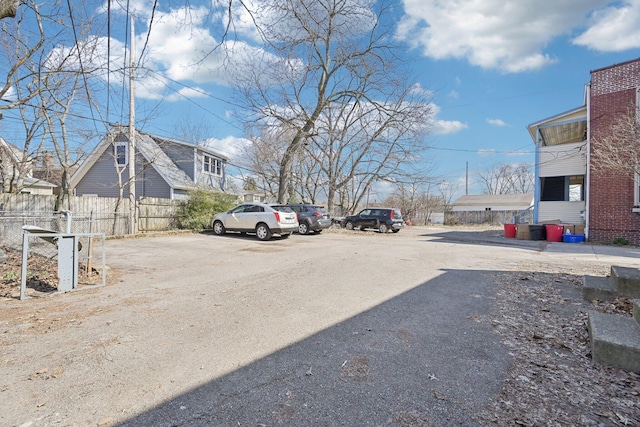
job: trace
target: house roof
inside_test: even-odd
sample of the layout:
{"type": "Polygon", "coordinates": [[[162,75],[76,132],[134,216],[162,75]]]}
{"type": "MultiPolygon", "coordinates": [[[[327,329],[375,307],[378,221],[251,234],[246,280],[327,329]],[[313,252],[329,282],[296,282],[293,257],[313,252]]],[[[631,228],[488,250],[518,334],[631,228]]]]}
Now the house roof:
{"type": "Polygon", "coordinates": [[[169,186],[175,189],[181,189],[186,190],[194,188],[195,185],[189,176],[184,171],[177,167],[175,163],[169,157],[160,147],[154,138],[150,135],[142,133],[136,133],[136,148],[163,178],[169,186]]]}
{"type": "Polygon", "coordinates": [[[24,181],[24,187],[27,188],[53,188],[57,187],[57,185],[47,181],[41,179],[30,177],[25,177],[23,183],[24,181]]]}
{"type": "Polygon", "coordinates": [[[540,144],[547,146],[573,142],[578,142],[586,139],[587,123],[587,109],[585,104],[583,106],[558,114],[531,124],[527,126],[530,136],[536,145],[540,144]],[[538,132],[539,131],[541,139],[542,140],[538,141],[538,132]]]}
{"type": "Polygon", "coordinates": [[[137,132],[140,134],[145,134],[157,141],[161,141],[184,146],[194,148],[223,160],[228,161],[229,159],[228,157],[203,144],[198,144],[180,140],[168,137],[159,136],[146,133],[142,132],[137,132]]]}
{"type": "Polygon", "coordinates": [[[533,205],[534,197],[532,194],[499,194],[495,195],[468,195],[462,196],[453,203],[453,211],[483,211],[489,208],[492,210],[504,210],[509,211],[526,209],[533,205]]]}
{"type": "MultiPolygon", "coordinates": [[[[178,167],[168,155],[160,147],[159,143],[167,143],[181,145],[194,148],[214,156],[223,160],[228,160],[228,158],[206,147],[171,138],[158,136],[139,131],[136,131],[136,148],[142,155],[169,185],[175,189],[187,190],[195,187],[193,180],[182,170],[178,167]]],[[[123,135],[128,141],[128,133],[121,129],[116,129],[99,143],[80,166],[70,179],[70,185],[74,188],[84,176],[98,160],[111,143],[119,135],[123,135]]]]}
{"type": "MultiPolygon", "coordinates": [[[[0,137],[0,148],[5,146],[6,152],[13,156],[12,161],[16,163],[21,162],[23,154],[23,150],[12,144],[0,137]]],[[[32,160],[32,158],[29,154],[28,160],[32,160]]]]}

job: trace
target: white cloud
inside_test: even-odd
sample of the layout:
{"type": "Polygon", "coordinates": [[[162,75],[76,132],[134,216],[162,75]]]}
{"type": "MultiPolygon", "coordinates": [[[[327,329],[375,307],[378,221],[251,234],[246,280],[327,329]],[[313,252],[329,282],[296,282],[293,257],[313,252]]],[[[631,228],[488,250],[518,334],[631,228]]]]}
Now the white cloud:
{"type": "Polygon", "coordinates": [[[477,152],[478,155],[483,157],[490,156],[497,154],[497,150],[495,149],[479,149],[477,152]]]}
{"type": "Polygon", "coordinates": [[[206,144],[208,147],[228,157],[233,161],[237,163],[238,159],[242,157],[246,147],[251,144],[251,141],[245,138],[240,138],[232,136],[228,136],[222,139],[211,138],[207,139],[206,144]]]}
{"type": "Polygon", "coordinates": [[[459,121],[455,121],[435,120],[432,127],[431,126],[430,133],[433,135],[439,135],[452,134],[457,133],[463,130],[468,128],[468,125],[459,121]]]}
{"type": "Polygon", "coordinates": [[[430,135],[444,135],[457,133],[468,128],[468,124],[458,121],[450,121],[439,119],[437,117],[441,110],[440,106],[432,102],[431,107],[432,119],[430,124],[429,131],[430,135]]]}
{"type": "MultiPolygon", "coordinates": [[[[149,68],[161,72],[171,79],[176,80],[190,80],[198,83],[213,82],[224,84],[228,82],[227,74],[224,68],[225,52],[223,48],[215,49],[221,43],[214,38],[206,27],[209,10],[205,7],[185,9],[181,8],[162,13],[157,13],[149,37],[146,52],[145,65],[149,68]],[[185,25],[188,16],[189,25],[185,25]]],[[[141,50],[146,38],[146,33],[138,34],[136,46],[141,50]]]]}
{"type": "Polygon", "coordinates": [[[574,44],[587,47],[594,50],[609,52],[623,51],[640,47],[640,0],[625,1],[620,4],[612,4],[605,8],[594,11],[591,16],[589,28],[579,36],[573,39],[574,44]]]}
{"type": "Polygon", "coordinates": [[[496,69],[509,73],[513,73],[539,69],[556,61],[554,57],[544,51],[547,44],[557,37],[566,34],[583,23],[584,18],[592,9],[609,4],[611,0],[556,0],[552,7],[545,7],[543,11],[539,0],[461,0],[454,2],[430,0],[403,0],[406,15],[398,26],[397,37],[408,42],[415,47],[423,50],[424,55],[436,59],[464,59],[473,65],[488,69],[496,69]]]}
{"type": "Polygon", "coordinates": [[[493,119],[487,118],[486,120],[490,125],[498,127],[504,127],[508,125],[502,120],[500,119],[493,119]]]}
{"type": "Polygon", "coordinates": [[[529,156],[533,155],[533,152],[531,151],[522,150],[518,150],[516,151],[511,151],[504,153],[505,155],[510,157],[525,156],[529,156]]]}

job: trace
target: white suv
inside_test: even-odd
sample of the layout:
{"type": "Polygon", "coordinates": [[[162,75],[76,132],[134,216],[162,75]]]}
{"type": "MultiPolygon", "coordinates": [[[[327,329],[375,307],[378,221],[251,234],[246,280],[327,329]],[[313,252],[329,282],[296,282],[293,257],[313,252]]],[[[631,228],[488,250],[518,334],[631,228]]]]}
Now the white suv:
{"type": "Polygon", "coordinates": [[[215,215],[212,223],[213,232],[217,235],[223,235],[228,231],[232,231],[244,233],[255,233],[258,239],[263,240],[269,240],[273,234],[278,234],[285,239],[292,233],[298,230],[299,225],[296,213],[286,206],[278,205],[270,205],[262,203],[246,203],[237,206],[225,213],[220,213],[215,215]]]}

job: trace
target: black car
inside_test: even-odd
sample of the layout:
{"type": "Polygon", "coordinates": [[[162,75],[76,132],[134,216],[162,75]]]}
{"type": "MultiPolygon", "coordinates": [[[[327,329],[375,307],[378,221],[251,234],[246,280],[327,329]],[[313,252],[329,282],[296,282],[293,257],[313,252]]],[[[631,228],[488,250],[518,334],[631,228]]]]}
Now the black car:
{"type": "Polygon", "coordinates": [[[299,226],[298,230],[299,234],[307,234],[312,231],[319,233],[332,225],[331,215],[324,206],[318,205],[301,203],[297,204],[287,204],[286,206],[290,207],[293,211],[297,213],[298,217],[299,226]]]}
{"type": "Polygon", "coordinates": [[[390,230],[395,233],[404,227],[404,222],[400,210],[393,208],[368,208],[359,212],[358,214],[345,217],[342,223],[344,227],[350,230],[357,228],[364,230],[369,228],[376,229],[382,233],[386,233],[390,230]]]}

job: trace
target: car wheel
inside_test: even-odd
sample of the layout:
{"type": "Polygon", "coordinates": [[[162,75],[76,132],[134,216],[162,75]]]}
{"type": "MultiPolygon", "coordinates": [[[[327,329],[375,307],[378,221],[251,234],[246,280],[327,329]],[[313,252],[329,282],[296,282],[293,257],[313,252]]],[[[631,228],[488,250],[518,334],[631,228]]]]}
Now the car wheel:
{"type": "Polygon", "coordinates": [[[222,222],[220,221],[215,221],[213,225],[213,230],[216,235],[224,235],[226,231],[224,226],[222,222]]]}
{"type": "Polygon", "coordinates": [[[305,235],[309,233],[309,225],[305,222],[300,222],[298,232],[299,230],[299,234],[305,235]]]}
{"type": "Polygon", "coordinates": [[[354,223],[350,221],[348,221],[347,223],[346,221],[345,228],[349,230],[353,230],[354,228],[354,223]]]}
{"type": "Polygon", "coordinates": [[[388,224],[382,223],[379,226],[379,232],[382,233],[386,233],[390,230],[389,229],[387,225],[388,224]]]}
{"type": "Polygon", "coordinates": [[[272,234],[269,228],[266,224],[262,223],[261,223],[256,226],[255,232],[256,230],[256,235],[259,240],[261,240],[265,241],[270,239],[272,234]]]}

